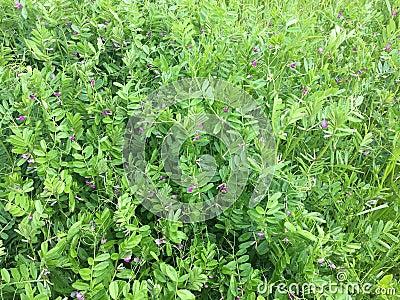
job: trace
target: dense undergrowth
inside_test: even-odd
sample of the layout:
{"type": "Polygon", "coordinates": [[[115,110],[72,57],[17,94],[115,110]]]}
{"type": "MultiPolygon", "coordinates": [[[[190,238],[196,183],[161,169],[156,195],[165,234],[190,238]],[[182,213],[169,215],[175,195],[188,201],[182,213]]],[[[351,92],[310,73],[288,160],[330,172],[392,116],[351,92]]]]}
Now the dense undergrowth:
{"type": "MultiPolygon", "coordinates": [[[[395,295],[381,296],[377,289],[394,288],[400,295],[400,221],[400,167],[400,76],[400,3],[396,1],[229,1],[213,0],[117,1],[105,0],[83,1],[22,1],[18,3],[0,0],[0,224],[0,299],[195,299],[387,299],[396,299],[395,295]],[[186,224],[159,219],[142,207],[124,174],[121,149],[126,125],[130,116],[139,110],[140,101],[159,87],[180,79],[196,77],[219,78],[241,87],[258,101],[270,121],[276,142],[276,170],[266,198],[253,209],[246,204],[259,168],[255,162],[246,190],[230,209],[217,217],[200,223],[186,224]],[[372,285],[371,294],[324,290],[319,293],[308,293],[289,288],[290,284],[314,283],[318,286],[341,282],[372,285]],[[270,290],[261,291],[265,281],[273,285],[270,290]]],[[[159,159],[158,140],[179,117],[211,110],[240,128],[249,149],[257,148],[256,141],[235,111],[216,103],[198,102],[175,105],[161,115],[159,127],[148,135],[149,167],[153,180],[164,193],[190,201],[191,197],[208,200],[223,183],[230,169],[223,156],[227,148],[207,135],[186,143],[179,163],[190,176],[199,176],[197,160],[202,154],[212,154],[221,168],[209,184],[189,192],[170,181],[159,159]]]]}

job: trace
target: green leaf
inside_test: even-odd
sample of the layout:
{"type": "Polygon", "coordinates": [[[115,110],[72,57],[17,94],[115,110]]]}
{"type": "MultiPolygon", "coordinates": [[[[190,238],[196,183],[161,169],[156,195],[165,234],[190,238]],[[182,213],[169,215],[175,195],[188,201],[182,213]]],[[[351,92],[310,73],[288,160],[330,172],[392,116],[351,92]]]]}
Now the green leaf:
{"type": "Polygon", "coordinates": [[[118,297],[119,291],[119,287],[117,282],[115,281],[114,281],[110,283],[109,288],[109,292],[112,299],[117,299],[118,297]]]}
{"type": "Polygon", "coordinates": [[[317,241],[317,238],[311,233],[305,230],[300,230],[296,232],[300,233],[299,234],[308,239],[312,241],[317,241]]]}
{"type": "Polygon", "coordinates": [[[91,269],[87,268],[83,268],[79,270],[79,273],[81,277],[83,280],[87,280],[90,281],[91,279],[91,269]]]}
{"type": "Polygon", "coordinates": [[[294,232],[296,231],[296,227],[291,223],[289,222],[285,222],[284,225],[290,232],[294,232]]]}
{"type": "Polygon", "coordinates": [[[393,274],[387,274],[389,275],[385,275],[379,282],[379,285],[383,287],[389,287],[390,283],[391,282],[393,278],[393,274]]]}
{"type": "Polygon", "coordinates": [[[65,238],[64,238],[60,240],[55,247],[48,251],[45,256],[45,260],[47,261],[58,258],[62,256],[62,253],[65,249],[67,245],[67,242],[65,238]]]}
{"type": "Polygon", "coordinates": [[[109,253],[105,253],[103,254],[102,254],[96,257],[94,260],[98,262],[104,261],[108,259],[109,257],[110,259],[110,255],[109,253]]]}
{"type": "Polygon", "coordinates": [[[1,268],[1,276],[2,280],[3,280],[7,283],[11,282],[10,281],[10,275],[7,269],[3,268],[2,270],[1,268]]]}
{"type": "Polygon", "coordinates": [[[177,293],[178,297],[183,300],[191,300],[195,299],[194,293],[193,295],[189,290],[184,289],[182,290],[178,290],[177,293]]]}
{"type": "Polygon", "coordinates": [[[80,291],[84,291],[90,288],[89,284],[86,283],[81,281],[78,281],[74,283],[73,282],[72,287],[75,289],[80,291]]]}
{"type": "Polygon", "coordinates": [[[67,240],[70,241],[74,236],[80,232],[81,228],[81,222],[79,221],[75,223],[70,227],[69,231],[68,229],[67,240]]]}
{"type": "Polygon", "coordinates": [[[177,282],[179,281],[177,280],[179,280],[177,271],[171,266],[166,264],[166,274],[172,281],[177,282]]]}
{"type": "Polygon", "coordinates": [[[21,15],[22,15],[24,19],[27,19],[28,16],[27,11],[25,7],[23,7],[21,11],[21,15]]]}
{"type": "Polygon", "coordinates": [[[106,269],[109,265],[109,261],[105,261],[103,262],[102,262],[96,265],[93,269],[94,271],[98,271],[106,269]]]}
{"type": "Polygon", "coordinates": [[[264,240],[264,241],[259,244],[256,249],[256,251],[260,254],[258,255],[263,255],[267,253],[269,249],[268,242],[264,240]]]}

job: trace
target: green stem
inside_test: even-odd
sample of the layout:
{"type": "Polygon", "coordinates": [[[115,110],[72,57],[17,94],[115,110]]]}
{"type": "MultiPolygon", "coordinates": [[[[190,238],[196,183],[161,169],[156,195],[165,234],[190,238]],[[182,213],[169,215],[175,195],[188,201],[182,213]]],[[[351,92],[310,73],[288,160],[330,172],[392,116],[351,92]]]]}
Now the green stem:
{"type": "Polygon", "coordinates": [[[10,155],[7,149],[2,141],[0,141],[1,144],[4,149],[4,150],[6,153],[10,163],[12,163],[12,160],[10,155]]]}

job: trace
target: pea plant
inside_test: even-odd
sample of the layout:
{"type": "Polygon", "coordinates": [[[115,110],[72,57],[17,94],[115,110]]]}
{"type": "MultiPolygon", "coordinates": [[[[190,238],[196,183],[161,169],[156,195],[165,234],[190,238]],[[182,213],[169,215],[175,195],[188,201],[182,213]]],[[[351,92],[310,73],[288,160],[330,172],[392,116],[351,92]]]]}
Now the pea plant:
{"type": "Polygon", "coordinates": [[[400,293],[400,95],[400,5],[398,1],[233,1],[212,0],[114,1],[0,0],[0,236],[0,299],[133,299],[250,299],[396,299],[400,293]],[[170,86],[196,78],[211,82],[223,82],[233,87],[224,95],[206,85],[199,85],[201,91],[179,101],[180,94],[158,94],[159,106],[148,105],[153,94],[170,86]],[[214,203],[215,199],[230,204],[209,214],[203,203],[214,203]],[[327,289],[332,284],[369,286],[369,290],[327,289]],[[133,118],[146,112],[153,117],[132,124],[133,118]],[[144,155],[130,155],[140,147],[144,155]],[[300,288],[314,284],[316,291],[300,288]],[[190,212],[181,207],[197,207],[190,212]],[[261,124],[255,115],[263,116],[261,124]]]}

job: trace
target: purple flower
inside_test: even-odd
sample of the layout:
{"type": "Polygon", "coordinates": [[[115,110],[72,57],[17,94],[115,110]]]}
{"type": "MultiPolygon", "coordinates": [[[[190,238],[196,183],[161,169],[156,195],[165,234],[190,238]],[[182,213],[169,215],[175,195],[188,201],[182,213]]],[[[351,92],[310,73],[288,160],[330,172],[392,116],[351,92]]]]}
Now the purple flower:
{"type": "Polygon", "coordinates": [[[171,198],[176,199],[178,196],[179,195],[172,195],[171,198]]]}
{"type": "Polygon", "coordinates": [[[139,263],[140,262],[140,258],[139,257],[135,257],[133,260],[134,262],[139,263]]]}
{"type": "Polygon", "coordinates": [[[205,283],[204,288],[208,288],[208,284],[207,286],[205,283]]]}
{"type": "Polygon", "coordinates": [[[200,34],[204,34],[205,32],[204,28],[203,30],[202,28],[200,31],[200,34]]]}
{"type": "Polygon", "coordinates": [[[291,216],[291,212],[290,211],[286,211],[286,214],[289,218],[291,216]]]}
{"type": "Polygon", "coordinates": [[[75,31],[74,30],[73,35],[78,35],[78,33],[79,32],[75,31]]]}
{"type": "Polygon", "coordinates": [[[257,237],[258,235],[258,238],[262,239],[264,236],[264,232],[260,232],[262,231],[258,232],[257,237]]]}
{"type": "Polygon", "coordinates": [[[189,49],[193,49],[193,46],[191,45],[190,44],[189,49]]]}
{"type": "Polygon", "coordinates": [[[31,220],[33,219],[33,215],[32,214],[28,216],[28,219],[31,220]]]}
{"type": "Polygon", "coordinates": [[[329,263],[329,267],[333,269],[337,269],[336,268],[335,264],[331,263],[329,263]]]}
{"type": "Polygon", "coordinates": [[[365,156],[369,155],[370,153],[370,151],[364,151],[362,154],[365,156]]]}
{"type": "Polygon", "coordinates": [[[175,40],[173,40],[172,39],[171,44],[175,44],[175,40]]]}
{"type": "Polygon", "coordinates": [[[196,135],[195,140],[200,140],[201,138],[201,136],[197,136],[196,135]]]}
{"type": "Polygon", "coordinates": [[[254,53],[256,53],[260,51],[257,47],[254,47],[253,49],[254,53]]]}
{"type": "Polygon", "coordinates": [[[15,7],[21,9],[23,7],[21,3],[17,2],[15,3],[15,7]]]}
{"type": "Polygon", "coordinates": [[[385,45],[385,49],[386,51],[390,51],[392,49],[390,48],[391,44],[389,43],[385,45]]]}
{"type": "Polygon", "coordinates": [[[253,61],[252,64],[253,67],[256,67],[257,65],[257,61],[253,61]]]}
{"type": "Polygon", "coordinates": [[[318,53],[322,53],[323,52],[323,48],[321,47],[318,48],[318,53]]]}
{"type": "Polygon", "coordinates": [[[208,276],[209,279],[213,279],[215,277],[211,275],[208,276]]]}
{"type": "Polygon", "coordinates": [[[22,115],[18,117],[17,120],[22,121],[27,117],[22,115]]]}
{"type": "Polygon", "coordinates": [[[88,186],[92,183],[88,181],[87,181],[85,182],[86,186],[88,186]]]}
{"type": "Polygon", "coordinates": [[[95,85],[95,81],[92,77],[91,81],[90,85],[91,83],[91,86],[93,86],[95,85]]]}
{"type": "Polygon", "coordinates": [[[141,126],[138,131],[140,133],[144,132],[143,131],[143,128],[141,126]]]}
{"type": "Polygon", "coordinates": [[[69,11],[70,10],[66,9],[65,12],[68,13],[69,11]]]}
{"type": "Polygon", "coordinates": [[[353,47],[353,51],[357,51],[357,47],[353,47]]]}
{"type": "Polygon", "coordinates": [[[101,244],[105,244],[107,241],[107,239],[103,237],[102,239],[101,237],[101,244]]]}
{"type": "Polygon", "coordinates": [[[395,11],[393,11],[391,12],[392,16],[394,16],[398,13],[395,11]]]}
{"type": "Polygon", "coordinates": [[[293,294],[288,294],[289,299],[293,299],[294,298],[293,294]]]}
{"type": "Polygon", "coordinates": [[[289,243],[289,239],[285,237],[283,240],[285,243],[289,243]]]}
{"type": "Polygon", "coordinates": [[[77,300],[84,300],[85,299],[84,295],[79,292],[77,292],[76,295],[77,300]]]}
{"type": "Polygon", "coordinates": [[[203,123],[199,123],[201,124],[198,124],[198,127],[203,127],[203,123]]]}
{"type": "Polygon", "coordinates": [[[295,68],[296,66],[296,62],[292,62],[290,66],[291,68],[295,68]]]}
{"type": "Polygon", "coordinates": [[[96,185],[95,187],[95,184],[92,184],[91,187],[93,189],[95,189],[96,185]]]}
{"type": "Polygon", "coordinates": [[[340,11],[338,14],[338,18],[340,19],[343,13],[343,12],[340,11]]]}
{"type": "Polygon", "coordinates": [[[322,120],[320,124],[321,124],[321,127],[325,129],[328,128],[328,121],[324,119],[325,120],[322,120]]]}
{"type": "Polygon", "coordinates": [[[190,193],[192,193],[195,187],[194,186],[192,187],[187,188],[187,192],[190,193]]]}
{"type": "Polygon", "coordinates": [[[228,108],[224,108],[223,111],[225,113],[227,113],[229,109],[228,108]]]}
{"type": "Polygon", "coordinates": [[[55,92],[53,95],[56,97],[59,97],[60,95],[60,93],[59,92],[55,92]]]}
{"type": "Polygon", "coordinates": [[[339,78],[335,78],[335,82],[337,83],[341,81],[340,80],[339,78]]]}
{"type": "Polygon", "coordinates": [[[320,264],[321,264],[326,260],[324,258],[320,258],[316,261],[320,264]]]}
{"type": "Polygon", "coordinates": [[[107,21],[105,21],[104,24],[106,26],[108,26],[109,22],[107,21]]]}
{"type": "Polygon", "coordinates": [[[119,44],[117,42],[113,42],[114,48],[119,48],[119,44]]]}
{"type": "Polygon", "coordinates": [[[29,95],[30,99],[34,99],[35,97],[35,95],[33,94],[31,94],[29,95]]]}
{"type": "Polygon", "coordinates": [[[369,200],[370,204],[374,205],[375,204],[377,203],[377,200],[370,200],[370,202],[369,200]]]}
{"type": "Polygon", "coordinates": [[[108,115],[112,112],[109,110],[105,110],[104,112],[103,110],[103,115],[107,116],[108,115]]]}
{"type": "Polygon", "coordinates": [[[303,88],[302,91],[302,92],[303,95],[307,95],[308,94],[308,90],[307,90],[303,88]]]}
{"type": "Polygon", "coordinates": [[[164,178],[164,176],[160,175],[159,178],[159,180],[163,180],[164,178]]]}
{"type": "Polygon", "coordinates": [[[52,80],[53,79],[57,76],[53,73],[51,75],[52,80]]]}
{"type": "Polygon", "coordinates": [[[22,154],[21,157],[26,160],[30,157],[29,156],[28,154],[22,154]]]}
{"type": "Polygon", "coordinates": [[[75,140],[75,138],[73,134],[71,137],[70,135],[70,140],[73,141],[75,140]]]}
{"type": "Polygon", "coordinates": [[[270,27],[274,25],[271,23],[269,23],[268,26],[270,26],[270,27]]]}
{"type": "Polygon", "coordinates": [[[128,264],[131,260],[131,256],[127,257],[123,259],[125,263],[126,261],[128,264]]]}
{"type": "Polygon", "coordinates": [[[72,23],[73,22],[68,22],[66,25],[67,27],[71,27],[72,23]]]}
{"type": "Polygon", "coordinates": [[[218,187],[221,193],[224,194],[228,193],[229,190],[228,186],[227,186],[224,184],[222,184],[222,185],[218,187]]]}
{"type": "Polygon", "coordinates": [[[163,239],[155,239],[155,243],[158,245],[164,244],[167,242],[163,239]]]}

